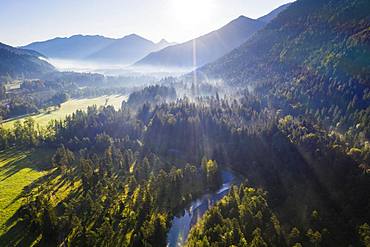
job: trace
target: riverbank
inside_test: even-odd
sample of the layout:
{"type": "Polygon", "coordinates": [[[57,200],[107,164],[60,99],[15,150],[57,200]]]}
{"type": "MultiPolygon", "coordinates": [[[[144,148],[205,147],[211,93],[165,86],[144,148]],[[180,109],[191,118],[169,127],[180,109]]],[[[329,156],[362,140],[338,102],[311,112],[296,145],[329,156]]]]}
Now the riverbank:
{"type": "Polygon", "coordinates": [[[207,210],[224,197],[229,191],[232,185],[237,185],[241,183],[241,178],[235,174],[232,170],[222,170],[222,187],[213,193],[209,193],[205,194],[201,197],[193,201],[184,211],[184,215],[175,216],[172,222],[171,227],[167,235],[167,247],[174,247],[183,246],[186,242],[189,232],[192,226],[194,226],[207,210]]]}

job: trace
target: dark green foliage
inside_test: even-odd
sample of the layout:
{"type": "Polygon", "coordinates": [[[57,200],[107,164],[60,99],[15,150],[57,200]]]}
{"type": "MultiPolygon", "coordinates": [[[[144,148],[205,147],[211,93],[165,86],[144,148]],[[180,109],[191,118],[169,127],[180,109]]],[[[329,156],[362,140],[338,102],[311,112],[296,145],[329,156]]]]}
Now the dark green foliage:
{"type": "MultiPolygon", "coordinates": [[[[367,216],[369,201],[364,195],[369,184],[369,177],[363,174],[358,163],[346,155],[347,149],[340,139],[328,134],[325,130],[310,123],[307,119],[288,116],[282,117],[270,110],[260,101],[249,95],[245,95],[240,100],[231,102],[216,98],[203,98],[194,103],[186,99],[145,110],[145,118],[126,109],[116,111],[111,107],[100,108],[90,107],[87,112],[78,111],[63,122],[54,122],[49,128],[51,134],[35,134],[32,123],[18,126],[14,131],[4,132],[3,143],[19,142],[59,147],[52,161],[67,180],[81,179],[80,193],[66,200],[62,210],[57,212],[58,225],[64,227],[57,229],[59,239],[66,239],[75,244],[85,241],[97,245],[111,241],[119,241],[128,245],[142,246],[156,240],[163,242],[172,216],[197,196],[207,191],[217,189],[220,182],[219,170],[229,166],[247,178],[253,186],[262,187],[269,192],[269,207],[279,219],[285,238],[294,243],[357,243],[357,228],[367,216]],[[68,221],[74,219],[81,223],[74,225],[68,221]],[[313,218],[301,216],[313,214],[313,218]],[[98,232],[105,232],[109,238],[98,232]],[[109,221],[102,220],[108,216],[109,221]]],[[[260,225],[251,230],[251,238],[246,242],[258,244],[268,243],[266,229],[260,225]]],[[[49,187],[43,194],[53,193],[49,187]]],[[[215,239],[219,237],[218,230],[213,234],[215,239]]]]}
{"type": "Polygon", "coordinates": [[[359,227],[359,235],[362,242],[365,247],[369,247],[370,245],[370,228],[368,224],[366,223],[365,223],[359,227]]]}
{"type": "Polygon", "coordinates": [[[55,154],[54,154],[52,158],[52,162],[53,166],[57,167],[61,167],[63,166],[67,167],[71,167],[75,159],[74,154],[69,150],[64,147],[64,145],[61,146],[61,147],[57,149],[55,154]]]}
{"type": "Polygon", "coordinates": [[[38,108],[35,103],[33,99],[30,98],[25,96],[26,97],[15,97],[10,99],[10,101],[5,103],[5,105],[1,105],[0,108],[3,108],[3,119],[5,119],[22,115],[24,115],[32,113],[36,113],[38,110],[38,108]]]}
{"type": "Polygon", "coordinates": [[[204,215],[202,219],[191,231],[188,241],[187,246],[257,246],[285,246],[282,235],[280,223],[269,207],[266,200],[266,194],[262,191],[242,186],[238,188],[234,186],[227,196],[226,196],[204,215]]]}
{"type": "Polygon", "coordinates": [[[1,100],[5,99],[6,95],[6,89],[4,84],[0,83],[0,100],[1,100]]]}
{"type": "Polygon", "coordinates": [[[45,73],[48,73],[54,71],[54,67],[45,61],[38,58],[42,56],[42,55],[36,52],[11,47],[4,44],[0,43],[0,76],[9,75],[14,78],[19,78],[26,77],[31,78],[40,76],[45,73]]]}
{"type": "MultiPolygon", "coordinates": [[[[64,183],[77,187],[67,197],[52,206],[49,201],[58,191],[53,185],[53,176],[40,186],[34,189],[19,213],[19,224],[41,236],[40,245],[101,246],[164,246],[172,218],[197,197],[220,187],[220,170],[231,169],[247,180],[248,185],[258,189],[242,186],[233,188],[215,207],[211,208],[191,232],[188,246],[369,246],[369,238],[370,200],[368,195],[370,150],[369,141],[369,72],[368,50],[369,2],[364,0],[298,0],[264,29],[240,48],[202,70],[232,85],[249,88],[220,98],[218,87],[210,83],[190,84],[169,77],[162,82],[169,86],[152,86],[132,94],[119,112],[112,107],[89,107],[86,112],[78,111],[62,121],[54,121],[46,131],[39,131],[32,120],[17,124],[13,130],[0,129],[0,145],[5,148],[11,145],[45,146],[58,148],[53,158],[56,173],[64,183]],[[178,99],[173,84],[192,97],[178,99]],[[210,89],[211,93],[200,92],[210,89]]],[[[105,79],[92,74],[89,79],[100,81],[105,79]]],[[[37,83],[26,90],[42,87],[37,83]]],[[[64,83],[55,83],[62,88],[64,83]]],[[[80,75],[72,74],[71,79],[80,75]]]]}
{"type": "Polygon", "coordinates": [[[252,88],[254,92],[264,98],[269,98],[275,107],[280,108],[292,114],[306,114],[316,118],[323,124],[344,132],[349,131],[348,135],[355,139],[369,138],[370,134],[369,129],[369,110],[370,52],[369,48],[370,4],[368,0],[329,0],[321,1],[300,0],[293,3],[264,29],[249,40],[244,45],[217,61],[200,69],[199,78],[205,73],[208,78],[222,79],[229,84],[252,88]]]}
{"type": "MultiPolygon", "coordinates": [[[[42,234],[41,245],[57,245],[63,241],[69,245],[110,246],[117,244],[125,246],[163,246],[166,242],[166,236],[172,215],[180,210],[191,201],[208,189],[217,189],[219,185],[219,171],[214,161],[210,161],[205,172],[199,163],[197,166],[181,163],[174,165],[165,161],[153,153],[146,152],[138,143],[138,137],[134,132],[136,122],[126,113],[113,111],[111,107],[99,109],[89,108],[88,113],[78,112],[61,123],[56,122],[49,127],[54,129],[52,136],[37,136],[37,141],[54,145],[61,144],[52,158],[52,164],[59,169],[55,171],[62,176],[64,183],[73,184],[81,180],[81,185],[73,196],[67,198],[54,208],[40,202],[48,202],[55,192],[55,187],[51,185],[41,186],[36,193],[40,195],[34,199],[34,195],[30,195],[28,204],[21,209],[21,216],[25,225],[31,227],[34,234],[42,234]],[[126,130],[114,129],[108,130],[110,125],[118,121],[121,127],[126,126],[126,130]],[[79,139],[79,133],[85,138],[79,139]],[[77,136],[69,137],[72,133],[77,136]]],[[[9,133],[11,137],[14,133],[15,141],[28,140],[29,132],[27,128],[32,125],[18,123],[19,127],[9,133]]]]}
{"type": "Polygon", "coordinates": [[[176,91],[174,88],[170,87],[155,85],[156,86],[151,86],[147,87],[140,91],[131,93],[127,102],[127,104],[131,107],[138,107],[144,104],[145,103],[155,104],[159,104],[168,101],[172,101],[176,99],[176,91]]]}
{"type": "MultiPolygon", "coordinates": [[[[272,211],[271,207],[267,201],[267,193],[259,189],[250,188],[243,185],[239,187],[234,186],[227,195],[212,208],[205,215],[195,227],[191,231],[188,239],[187,246],[280,246],[336,246],[328,237],[329,232],[326,228],[322,228],[320,217],[318,211],[313,211],[309,218],[310,222],[305,232],[301,232],[297,227],[293,227],[290,232],[286,231],[284,224],[281,224],[277,216],[272,211]]],[[[360,235],[365,239],[368,233],[366,224],[361,226],[360,231],[360,235]]]]}

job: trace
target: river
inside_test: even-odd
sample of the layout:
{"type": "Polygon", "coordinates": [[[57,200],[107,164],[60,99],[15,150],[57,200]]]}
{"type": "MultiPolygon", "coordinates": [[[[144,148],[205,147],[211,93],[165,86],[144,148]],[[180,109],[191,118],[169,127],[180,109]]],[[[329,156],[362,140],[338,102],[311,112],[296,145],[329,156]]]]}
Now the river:
{"type": "Polygon", "coordinates": [[[172,224],[167,236],[167,247],[176,247],[183,246],[187,239],[188,234],[192,226],[196,224],[206,211],[227,194],[233,184],[240,184],[240,179],[235,176],[232,171],[228,170],[222,170],[222,179],[223,183],[220,189],[213,193],[209,193],[204,195],[200,198],[191,202],[190,206],[186,208],[183,215],[174,217],[172,224]]]}

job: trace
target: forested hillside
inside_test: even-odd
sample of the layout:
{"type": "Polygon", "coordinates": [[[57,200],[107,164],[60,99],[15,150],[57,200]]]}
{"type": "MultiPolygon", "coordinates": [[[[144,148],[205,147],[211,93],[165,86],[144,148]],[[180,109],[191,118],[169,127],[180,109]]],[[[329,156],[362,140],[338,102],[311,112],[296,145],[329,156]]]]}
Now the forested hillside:
{"type": "MultiPolygon", "coordinates": [[[[367,189],[370,185],[370,178],[354,159],[347,155],[345,143],[316,126],[310,124],[309,119],[287,116],[283,117],[253,96],[246,94],[239,100],[222,100],[214,97],[199,99],[196,103],[185,99],[150,107],[145,102],[136,103],[137,113],[124,105],[119,112],[110,107],[102,108],[91,107],[87,112],[78,111],[64,121],[54,122],[43,131],[30,119],[23,124],[17,123],[12,130],[1,129],[1,147],[6,148],[14,144],[30,147],[55,147],[56,151],[51,162],[54,169],[49,176],[32,185],[26,194],[27,202],[17,214],[18,219],[12,230],[2,236],[1,241],[26,244],[35,240],[42,246],[55,246],[60,244],[96,246],[118,244],[124,246],[164,246],[172,217],[188,203],[206,191],[212,191],[220,186],[219,177],[220,170],[229,167],[248,179],[250,186],[261,187],[268,191],[269,206],[276,216],[273,222],[269,223],[273,214],[269,211],[253,216],[262,221],[250,230],[245,230],[246,240],[251,240],[249,234],[262,238],[269,243],[285,243],[279,246],[290,245],[285,242],[293,228],[297,228],[304,236],[311,233],[321,238],[314,243],[329,242],[335,246],[345,246],[351,243],[360,244],[359,226],[365,227],[369,217],[367,210],[370,204],[367,189]],[[312,226],[310,214],[318,214],[320,218],[320,227],[312,226]],[[279,232],[270,232],[272,224],[281,224],[279,232]],[[14,236],[13,231],[25,231],[24,237],[14,236]]],[[[236,219],[249,226],[252,219],[246,218],[236,219]]],[[[256,209],[256,213],[262,210],[263,201],[256,209]]],[[[298,242],[312,241],[305,237],[298,242]]],[[[158,88],[158,93],[162,95],[163,89],[158,88]]],[[[238,215],[231,214],[230,221],[238,215]]],[[[215,229],[218,234],[224,231],[215,229]]],[[[208,227],[213,227],[213,220],[208,227]]]]}
{"type": "Polygon", "coordinates": [[[31,50],[21,49],[16,48],[0,43],[0,76],[8,76],[16,78],[34,78],[39,76],[45,73],[52,72],[55,68],[47,62],[41,59],[44,56],[39,53],[31,50]]]}
{"type": "Polygon", "coordinates": [[[273,101],[276,106],[281,107],[284,111],[310,115],[326,126],[358,140],[364,141],[370,137],[370,93],[370,51],[369,47],[370,29],[370,2],[366,0],[342,0],[338,1],[322,0],[309,1],[305,0],[300,0],[293,3],[272,22],[256,35],[239,48],[217,61],[199,70],[199,77],[205,74],[210,78],[224,79],[225,83],[237,86],[248,87],[256,93],[273,101]]]}

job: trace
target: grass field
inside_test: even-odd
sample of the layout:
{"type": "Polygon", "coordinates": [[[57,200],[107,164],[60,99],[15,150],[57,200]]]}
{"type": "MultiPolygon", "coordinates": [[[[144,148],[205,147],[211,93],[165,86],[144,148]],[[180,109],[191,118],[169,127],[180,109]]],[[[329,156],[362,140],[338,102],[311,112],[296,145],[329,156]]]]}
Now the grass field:
{"type": "Polygon", "coordinates": [[[82,181],[76,178],[72,181],[66,180],[62,177],[57,169],[51,168],[50,163],[51,157],[55,150],[40,149],[34,150],[20,150],[15,147],[11,149],[0,151],[0,246],[35,246],[42,239],[40,234],[32,231],[32,228],[28,228],[16,213],[21,206],[27,202],[26,198],[30,195],[35,196],[43,192],[35,189],[42,185],[52,189],[51,197],[49,198],[51,205],[55,206],[66,198],[72,193],[78,193],[82,181]]]}
{"type": "MultiPolygon", "coordinates": [[[[115,107],[115,109],[120,109],[122,101],[127,99],[127,96],[119,95],[111,95],[107,96],[103,96],[94,98],[74,99],[69,100],[61,105],[61,108],[50,112],[40,113],[31,117],[34,118],[39,125],[44,127],[48,124],[50,120],[54,119],[58,120],[63,119],[77,110],[86,110],[90,106],[95,105],[100,106],[104,106],[107,102],[107,105],[111,105],[115,107]]],[[[12,120],[3,123],[4,128],[11,128],[16,120],[12,120]]],[[[22,120],[22,118],[18,120],[22,120]]]]}
{"type": "Polygon", "coordinates": [[[49,173],[50,169],[49,162],[52,152],[49,150],[38,150],[34,151],[24,150],[18,150],[15,148],[0,151],[0,236],[10,228],[15,222],[10,223],[10,219],[23,203],[22,193],[24,193],[25,188],[40,178],[49,173]]]}
{"type": "MultiPolygon", "coordinates": [[[[51,157],[54,151],[52,150],[25,150],[14,147],[10,149],[0,151],[0,241],[2,236],[6,236],[5,239],[7,241],[9,237],[4,234],[13,235],[14,231],[9,234],[7,232],[16,229],[23,229],[13,227],[18,223],[16,217],[13,217],[24,202],[24,196],[26,191],[34,184],[45,178],[50,177],[51,173],[50,162],[51,157]]],[[[32,116],[40,126],[46,126],[51,119],[63,119],[77,110],[86,110],[88,106],[97,105],[97,106],[112,105],[117,109],[119,109],[123,100],[128,98],[125,96],[111,95],[85,99],[72,99],[62,104],[60,108],[49,113],[43,113],[32,116]]],[[[77,190],[81,182],[77,181],[72,184],[63,181],[59,175],[51,181],[55,188],[55,192],[51,202],[55,205],[66,197],[72,191],[77,190]]],[[[11,128],[16,120],[12,120],[3,124],[7,128],[11,128]]],[[[18,236],[22,236],[22,230],[19,231],[18,236]]],[[[19,241],[14,239],[11,241],[19,241]]]]}

